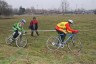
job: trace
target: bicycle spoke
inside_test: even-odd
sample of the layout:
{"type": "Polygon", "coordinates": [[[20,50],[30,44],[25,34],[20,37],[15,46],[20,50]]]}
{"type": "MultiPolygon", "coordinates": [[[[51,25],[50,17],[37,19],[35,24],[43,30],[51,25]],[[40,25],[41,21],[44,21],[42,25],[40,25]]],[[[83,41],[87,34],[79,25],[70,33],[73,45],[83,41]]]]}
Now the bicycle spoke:
{"type": "Polygon", "coordinates": [[[16,45],[19,47],[25,47],[27,44],[27,39],[24,37],[20,38],[18,38],[16,42],[16,45]]]}
{"type": "Polygon", "coordinates": [[[57,50],[59,47],[59,42],[60,42],[58,38],[56,37],[51,37],[47,40],[46,44],[48,49],[51,50],[57,50]]]}
{"type": "Polygon", "coordinates": [[[72,51],[78,51],[79,52],[81,50],[82,46],[81,45],[81,41],[75,36],[76,37],[72,38],[72,41],[68,42],[68,44],[67,45],[69,50],[72,51]]]}
{"type": "Polygon", "coordinates": [[[9,37],[5,39],[6,43],[7,44],[11,44],[13,42],[12,37],[12,35],[10,36],[9,37]]]}

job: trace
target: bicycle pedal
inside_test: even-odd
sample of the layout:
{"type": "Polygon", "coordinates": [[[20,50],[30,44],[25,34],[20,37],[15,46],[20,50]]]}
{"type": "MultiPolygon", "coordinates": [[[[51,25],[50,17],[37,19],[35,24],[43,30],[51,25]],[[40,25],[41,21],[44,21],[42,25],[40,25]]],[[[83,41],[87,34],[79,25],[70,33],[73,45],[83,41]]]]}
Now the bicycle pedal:
{"type": "Polygon", "coordinates": [[[60,47],[63,48],[64,48],[64,45],[63,44],[59,44],[60,47]]]}
{"type": "Polygon", "coordinates": [[[64,45],[62,45],[61,48],[64,48],[64,45]]]}
{"type": "Polygon", "coordinates": [[[60,42],[59,46],[61,47],[62,44],[60,42]]]}

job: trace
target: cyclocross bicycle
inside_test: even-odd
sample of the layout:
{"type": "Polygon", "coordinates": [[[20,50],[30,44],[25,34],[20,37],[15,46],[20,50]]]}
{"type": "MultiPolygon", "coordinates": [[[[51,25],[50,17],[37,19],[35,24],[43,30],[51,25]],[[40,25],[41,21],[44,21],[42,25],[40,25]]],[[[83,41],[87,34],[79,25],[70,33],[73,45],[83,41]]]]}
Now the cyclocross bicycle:
{"type": "Polygon", "coordinates": [[[60,34],[56,36],[52,36],[50,37],[49,38],[46,43],[47,48],[50,50],[56,50],[63,47],[62,46],[64,47],[66,44],[68,48],[70,51],[78,51],[79,52],[80,51],[82,47],[80,39],[78,39],[77,34],[66,34],[70,36],[67,37],[66,35],[67,39],[66,37],[63,43],[61,39],[61,35],[62,35],[64,34],[60,34]]]}
{"type": "Polygon", "coordinates": [[[10,45],[11,44],[15,42],[17,47],[25,47],[26,46],[28,41],[27,38],[26,38],[24,33],[22,31],[21,36],[20,34],[17,38],[13,39],[13,34],[8,37],[5,39],[6,43],[10,45]]]}

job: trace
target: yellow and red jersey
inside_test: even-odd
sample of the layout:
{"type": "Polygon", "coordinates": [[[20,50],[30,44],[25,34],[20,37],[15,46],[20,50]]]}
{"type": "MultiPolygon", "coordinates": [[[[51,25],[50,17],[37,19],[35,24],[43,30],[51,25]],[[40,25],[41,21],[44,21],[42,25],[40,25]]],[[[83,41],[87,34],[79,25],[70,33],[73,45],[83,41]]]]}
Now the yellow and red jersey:
{"type": "Polygon", "coordinates": [[[70,28],[70,24],[67,22],[61,22],[57,24],[55,28],[57,28],[55,29],[63,32],[66,33],[71,33],[75,31],[76,30],[74,30],[70,28]]]}

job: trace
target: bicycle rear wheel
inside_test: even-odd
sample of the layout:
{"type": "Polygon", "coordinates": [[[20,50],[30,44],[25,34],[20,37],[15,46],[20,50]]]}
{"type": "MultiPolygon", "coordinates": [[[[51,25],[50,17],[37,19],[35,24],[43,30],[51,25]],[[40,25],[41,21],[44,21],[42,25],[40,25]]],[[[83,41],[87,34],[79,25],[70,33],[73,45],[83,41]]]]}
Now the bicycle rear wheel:
{"type": "Polygon", "coordinates": [[[26,47],[27,43],[27,38],[25,37],[20,38],[20,36],[16,41],[16,46],[19,47],[26,47]]]}
{"type": "Polygon", "coordinates": [[[75,51],[79,52],[81,50],[82,46],[80,39],[79,40],[77,36],[75,36],[71,39],[73,40],[70,40],[67,44],[69,50],[74,52],[75,51]]]}
{"type": "Polygon", "coordinates": [[[11,35],[8,37],[6,37],[5,42],[6,40],[6,44],[8,44],[8,45],[12,43],[14,41],[12,40],[13,36],[11,35]]]}
{"type": "Polygon", "coordinates": [[[60,46],[59,45],[60,41],[58,37],[56,37],[52,36],[51,38],[50,36],[46,43],[47,48],[50,50],[57,50],[60,46]]]}

